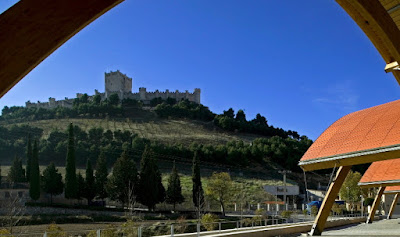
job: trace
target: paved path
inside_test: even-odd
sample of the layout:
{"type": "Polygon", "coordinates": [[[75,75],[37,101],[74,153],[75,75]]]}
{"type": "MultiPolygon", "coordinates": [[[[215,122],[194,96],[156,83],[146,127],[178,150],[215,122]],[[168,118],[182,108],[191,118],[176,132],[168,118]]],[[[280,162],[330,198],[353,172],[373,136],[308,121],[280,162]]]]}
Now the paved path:
{"type": "Polygon", "coordinates": [[[352,236],[350,237],[359,236],[400,236],[400,219],[392,219],[390,220],[383,220],[375,221],[371,224],[359,223],[361,224],[347,226],[343,227],[334,228],[327,230],[322,233],[322,236],[352,236]]]}

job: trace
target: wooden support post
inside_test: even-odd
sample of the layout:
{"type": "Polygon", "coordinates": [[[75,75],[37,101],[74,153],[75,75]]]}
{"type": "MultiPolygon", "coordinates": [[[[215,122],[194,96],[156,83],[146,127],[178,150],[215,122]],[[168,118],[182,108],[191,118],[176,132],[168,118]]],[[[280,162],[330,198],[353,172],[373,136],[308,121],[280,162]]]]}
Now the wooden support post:
{"type": "Polygon", "coordinates": [[[385,187],[380,187],[377,194],[372,206],[371,211],[368,216],[366,223],[372,223],[374,219],[375,213],[377,209],[380,204],[381,198],[383,193],[385,189],[385,187]]]}
{"type": "Polygon", "coordinates": [[[334,202],[345,179],[347,175],[351,169],[351,166],[341,166],[338,170],[335,178],[330,185],[322,204],[316,217],[314,223],[310,232],[309,235],[313,236],[317,235],[321,235],[324,229],[327,219],[329,215],[334,202]]]}
{"type": "Polygon", "coordinates": [[[393,213],[396,206],[397,202],[399,198],[399,193],[396,193],[395,195],[389,211],[388,214],[387,219],[391,219],[393,213]]]}

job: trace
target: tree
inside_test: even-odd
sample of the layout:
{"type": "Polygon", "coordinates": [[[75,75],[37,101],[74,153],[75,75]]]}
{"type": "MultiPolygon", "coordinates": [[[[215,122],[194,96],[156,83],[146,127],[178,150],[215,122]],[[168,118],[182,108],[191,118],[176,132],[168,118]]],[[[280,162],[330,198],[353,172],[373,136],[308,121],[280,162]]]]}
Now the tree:
{"type": "Polygon", "coordinates": [[[223,111],[223,115],[225,116],[233,119],[234,117],[234,110],[231,108],[230,107],[227,111],[223,111]]]}
{"type": "Polygon", "coordinates": [[[200,218],[199,214],[202,207],[204,203],[204,192],[202,186],[200,170],[199,163],[200,162],[197,150],[194,154],[193,160],[192,173],[192,179],[193,185],[192,192],[193,202],[195,207],[198,211],[198,218],[200,218]]]}
{"type": "Polygon", "coordinates": [[[31,165],[29,187],[29,192],[31,199],[35,200],[35,201],[39,199],[40,197],[40,176],[38,156],[38,143],[35,139],[33,147],[31,165]]]}
{"type": "Polygon", "coordinates": [[[212,176],[210,177],[207,188],[206,189],[206,194],[208,195],[219,202],[221,206],[223,216],[225,216],[225,203],[231,198],[232,190],[232,182],[231,178],[229,174],[225,172],[218,173],[214,172],[212,176]]]}
{"type": "Polygon", "coordinates": [[[93,169],[89,158],[87,161],[86,169],[85,186],[85,198],[88,200],[88,206],[96,195],[95,179],[93,173],[93,169]]]}
{"type": "Polygon", "coordinates": [[[168,188],[166,194],[166,202],[170,204],[173,204],[173,209],[175,213],[175,208],[176,204],[179,204],[184,202],[184,198],[182,194],[182,189],[179,175],[174,162],[172,172],[169,178],[168,183],[168,188]]]}
{"type": "Polygon", "coordinates": [[[50,194],[51,200],[51,204],[52,202],[53,195],[58,195],[62,193],[63,192],[64,184],[62,181],[62,176],[58,171],[55,166],[53,162],[43,171],[42,184],[43,191],[49,194],[50,194]]]}
{"type": "Polygon", "coordinates": [[[97,94],[93,96],[93,102],[95,105],[99,105],[101,101],[101,96],[98,94],[97,94]]]}
{"type": "Polygon", "coordinates": [[[29,133],[28,138],[26,155],[27,157],[26,174],[26,179],[29,183],[30,177],[31,162],[32,158],[32,152],[31,137],[29,133]]]}
{"type": "Polygon", "coordinates": [[[75,196],[76,199],[81,200],[85,195],[85,181],[81,173],[79,172],[76,176],[77,188],[75,196]]]}
{"type": "Polygon", "coordinates": [[[107,183],[107,192],[111,199],[121,202],[123,206],[132,200],[127,200],[131,196],[136,196],[137,184],[137,170],[136,165],[132,157],[130,157],[131,152],[129,152],[129,149],[125,149],[121,155],[117,160],[114,165],[112,173],[107,183]],[[134,195],[131,193],[134,192],[134,195]]]}
{"type": "Polygon", "coordinates": [[[18,183],[19,182],[25,182],[25,171],[22,166],[22,162],[20,158],[16,156],[13,161],[13,164],[10,169],[8,174],[8,178],[10,182],[18,183]]]}
{"type": "Polygon", "coordinates": [[[110,105],[118,105],[120,101],[118,94],[115,93],[111,94],[108,98],[108,102],[109,100],[110,105]]]}
{"type": "Polygon", "coordinates": [[[339,192],[340,198],[351,204],[351,209],[353,210],[355,202],[359,202],[360,200],[360,196],[362,193],[362,191],[358,184],[362,176],[359,172],[356,172],[350,171],[347,176],[339,192]]]}
{"type": "Polygon", "coordinates": [[[238,111],[235,118],[236,120],[237,121],[242,122],[246,122],[246,116],[243,110],[239,109],[241,110],[238,110],[238,111]]]}
{"type": "Polygon", "coordinates": [[[165,189],[162,184],[161,174],[159,170],[154,157],[152,157],[152,154],[149,148],[146,146],[142,156],[139,183],[139,187],[138,185],[140,191],[138,197],[139,202],[148,207],[149,210],[154,210],[156,204],[165,201],[165,189]]]}
{"type": "Polygon", "coordinates": [[[106,159],[105,154],[102,150],[98,158],[96,165],[95,181],[97,197],[103,200],[108,196],[106,188],[108,179],[108,173],[106,159]]]}
{"type": "Polygon", "coordinates": [[[68,131],[68,144],[67,151],[66,164],[65,185],[65,198],[70,199],[76,198],[77,194],[77,178],[76,174],[75,157],[75,147],[74,134],[73,125],[74,124],[70,123],[68,131]]]}

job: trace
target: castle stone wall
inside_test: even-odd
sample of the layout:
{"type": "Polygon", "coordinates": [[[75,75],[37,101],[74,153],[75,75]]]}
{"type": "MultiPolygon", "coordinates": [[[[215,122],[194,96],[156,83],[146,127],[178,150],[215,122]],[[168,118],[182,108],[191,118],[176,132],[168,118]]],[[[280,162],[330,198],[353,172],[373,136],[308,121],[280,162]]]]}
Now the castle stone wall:
{"type": "MultiPolygon", "coordinates": [[[[185,99],[200,104],[200,98],[201,90],[197,87],[192,94],[187,90],[184,92],[179,92],[178,90],[171,92],[168,90],[161,92],[158,89],[154,92],[147,92],[146,88],[140,87],[138,93],[132,93],[132,79],[127,76],[119,71],[113,72],[108,73],[105,73],[105,92],[101,93],[96,89],[94,95],[100,95],[102,100],[102,101],[108,98],[112,94],[116,93],[121,100],[127,98],[138,100],[142,101],[145,104],[150,104],[150,100],[161,97],[164,101],[168,98],[173,98],[179,101],[185,99]]],[[[44,108],[49,109],[59,107],[63,107],[72,108],[74,99],[68,99],[56,101],[55,99],[50,97],[48,102],[43,102],[31,103],[30,101],[26,102],[26,107],[31,108],[44,108]]],[[[76,93],[76,98],[80,98],[84,94],[80,93],[76,93]]],[[[93,100],[93,96],[88,96],[89,101],[93,100]]]]}

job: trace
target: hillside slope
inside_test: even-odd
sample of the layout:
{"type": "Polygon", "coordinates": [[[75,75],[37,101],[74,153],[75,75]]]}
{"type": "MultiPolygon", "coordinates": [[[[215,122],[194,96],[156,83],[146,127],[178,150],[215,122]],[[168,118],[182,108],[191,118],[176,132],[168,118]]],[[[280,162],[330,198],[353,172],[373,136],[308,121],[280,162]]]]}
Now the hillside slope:
{"type": "Polygon", "coordinates": [[[91,119],[85,118],[80,118],[39,120],[27,122],[7,121],[1,121],[0,125],[9,128],[15,125],[27,125],[43,129],[43,138],[47,138],[51,132],[56,130],[61,131],[65,131],[70,123],[78,126],[87,132],[92,128],[100,128],[113,131],[119,130],[124,131],[128,131],[141,137],[167,144],[180,144],[189,145],[194,142],[201,144],[208,144],[215,145],[224,144],[229,141],[235,140],[237,141],[241,140],[248,143],[257,138],[264,137],[259,135],[228,132],[222,130],[216,127],[210,122],[204,122],[192,120],[160,119],[154,118],[134,119],[130,118],[122,119],[115,118],[109,119],[101,119],[95,118],[91,119]]]}

